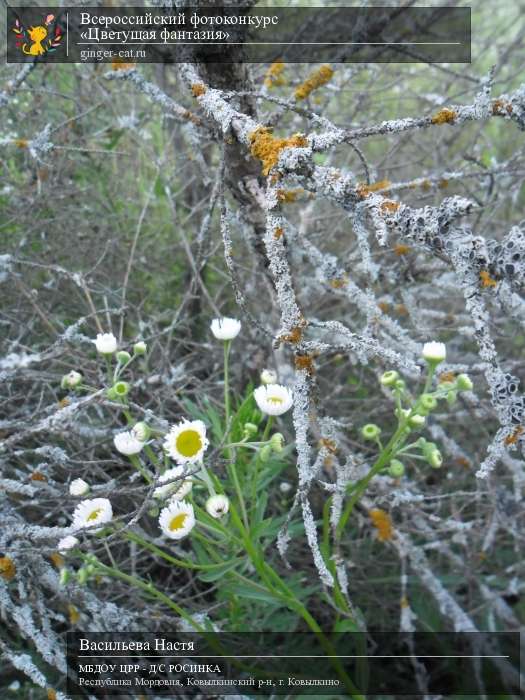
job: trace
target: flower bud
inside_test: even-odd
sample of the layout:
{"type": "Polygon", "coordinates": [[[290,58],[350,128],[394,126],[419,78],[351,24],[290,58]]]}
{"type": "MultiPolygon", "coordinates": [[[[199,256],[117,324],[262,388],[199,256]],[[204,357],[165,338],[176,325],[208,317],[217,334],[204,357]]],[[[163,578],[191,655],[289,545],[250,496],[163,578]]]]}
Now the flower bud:
{"type": "Polygon", "coordinates": [[[404,390],[406,386],[405,381],[401,379],[397,379],[394,384],[394,388],[400,391],[402,391],[404,390]]]}
{"type": "Polygon", "coordinates": [[[270,458],[272,454],[272,448],[270,444],[267,444],[260,449],[259,455],[261,462],[267,462],[270,458]]]}
{"type": "Polygon", "coordinates": [[[134,355],[142,355],[146,354],[147,350],[147,346],[145,342],[143,341],[139,341],[135,343],[133,347],[133,351],[134,355]]]}
{"type": "Polygon", "coordinates": [[[229,501],[228,497],[222,494],[218,494],[216,495],[210,496],[206,502],[206,510],[211,517],[218,519],[227,513],[229,509],[229,501]]]}
{"type": "Polygon", "coordinates": [[[145,442],[149,439],[151,432],[150,428],[146,423],[142,421],[135,424],[131,431],[134,437],[141,442],[145,442]]]}
{"type": "Polygon", "coordinates": [[[148,515],[153,518],[158,518],[160,511],[159,507],[155,506],[153,506],[147,510],[148,514],[148,515]]]}
{"type": "Polygon", "coordinates": [[[292,489],[292,485],[290,483],[286,482],[282,482],[279,484],[279,488],[281,492],[281,493],[285,494],[289,493],[292,489]]]}
{"type": "Polygon", "coordinates": [[[388,471],[390,475],[394,478],[400,478],[405,473],[405,468],[403,463],[396,459],[392,459],[388,471]]]}
{"type": "Polygon", "coordinates": [[[446,398],[447,402],[450,406],[454,405],[457,399],[457,392],[455,391],[449,391],[446,398]]]}
{"type": "Polygon", "coordinates": [[[64,389],[71,388],[75,388],[81,384],[83,378],[81,373],[73,370],[67,374],[62,377],[61,384],[61,388],[64,389]]]}
{"type": "Polygon", "coordinates": [[[128,363],[131,360],[131,356],[129,352],[125,351],[122,350],[117,352],[116,356],[119,363],[119,364],[124,365],[128,363]]]}
{"type": "Polygon", "coordinates": [[[270,441],[270,445],[272,449],[275,453],[279,453],[283,451],[284,436],[280,433],[276,433],[271,436],[270,441]]]}
{"type": "Polygon", "coordinates": [[[258,426],[250,422],[248,422],[244,424],[243,428],[243,432],[244,438],[248,439],[255,436],[256,435],[258,431],[258,426]]]}
{"type": "Polygon", "coordinates": [[[266,385],[269,384],[277,384],[277,373],[273,370],[268,369],[264,369],[261,373],[260,377],[261,383],[266,385]]]}
{"type": "Polygon", "coordinates": [[[77,478],[72,481],[69,487],[69,491],[70,495],[78,497],[85,495],[90,491],[90,487],[88,483],[84,480],[80,478],[77,478]]]}
{"type": "Polygon", "coordinates": [[[437,448],[436,444],[431,442],[427,442],[423,449],[423,455],[429,464],[434,468],[441,468],[443,460],[441,453],[437,448]]]}
{"type": "Polygon", "coordinates": [[[86,568],[83,567],[78,570],[76,575],[77,581],[79,585],[83,585],[87,582],[88,578],[88,572],[86,568]]]}
{"type": "Polygon", "coordinates": [[[384,386],[393,386],[398,379],[399,379],[399,375],[397,371],[391,370],[392,371],[387,371],[382,375],[380,379],[380,383],[384,386]]]}
{"type": "Polygon", "coordinates": [[[459,374],[456,380],[456,385],[459,391],[471,391],[473,388],[473,382],[467,374],[461,373],[463,374],[459,374]]]}
{"type": "Polygon", "coordinates": [[[372,424],[367,424],[362,427],[361,431],[362,437],[366,440],[374,440],[380,436],[381,430],[378,425],[372,424]]]}
{"type": "Polygon", "coordinates": [[[409,425],[412,427],[416,428],[420,428],[425,424],[426,420],[426,419],[423,415],[415,414],[409,418],[409,425]]]}
{"type": "Polygon", "coordinates": [[[129,383],[123,381],[119,381],[114,384],[113,388],[116,398],[123,398],[129,393],[130,387],[129,383]]]}
{"type": "Polygon", "coordinates": [[[429,412],[436,408],[437,404],[435,397],[429,394],[423,394],[420,398],[420,405],[424,412],[428,413],[429,412]]]}

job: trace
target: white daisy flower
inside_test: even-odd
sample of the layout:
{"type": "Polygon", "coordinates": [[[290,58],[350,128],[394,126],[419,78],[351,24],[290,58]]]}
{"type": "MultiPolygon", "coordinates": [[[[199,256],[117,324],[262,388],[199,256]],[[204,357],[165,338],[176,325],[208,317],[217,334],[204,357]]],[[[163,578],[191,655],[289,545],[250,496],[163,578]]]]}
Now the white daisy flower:
{"type": "Polygon", "coordinates": [[[422,354],[423,358],[427,361],[436,364],[440,363],[446,359],[446,347],[444,343],[436,342],[428,342],[424,344],[422,354]]]}
{"type": "Polygon", "coordinates": [[[89,492],[90,488],[89,484],[85,480],[78,478],[72,481],[69,487],[69,491],[70,495],[75,496],[84,496],[89,492]]]}
{"type": "Polygon", "coordinates": [[[116,434],[114,437],[114,444],[116,448],[120,453],[128,456],[131,455],[137,454],[144,448],[144,443],[136,437],[136,435],[131,431],[126,431],[116,434]]]}
{"type": "Polygon", "coordinates": [[[217,339],[226,341],[234,339],[239,333],[241,329],[241,322],[237,319],[226,317],[213,319],[211,326],[211,330],[213,334],[217,339]]]}
{"type": "Polygon", "coordinates": [[[172,426],[164,441],[164,449],[174,460],[182,464],[187,463],[193,463],[202,461],[203,455],[209,444],[209,442],[206,437],[206,426],[201,420],[189,421],[184,419],[179,423],[172,426]]]}
{"type": "Polygon", "coordinates": [[[111,333],[98,333],[96,339],[94,342],[97,350],[101,354],[113,354],[117,349],[117,340],[115,336],[111,333]]]}
{"type": "Polygon", "coordinates": [[[185,501],[173,501],[166,507],[162,509],[159,518],[159,525],[165,535],[171,539],[181,539],[187,535],[193,528],[195,524],[195,519],[193,506],[189,503],[185,501]]]}
{"type": "Polygon", "coordinates": [[[277,375],[275,371],[268,369],[264,369],[261,373],[260,377],[261,383],[265,385],[272,384],[276,384],[277,380],[277,375]]]}
{"type": "Polygon", "coordinates": [[[59,540],[57,548],[59,552],[66,552],[76,547],[79,543],[79,539],[71,535],[69,535],[59,540]]]}
{"type": "Polygon", "coordinates": [[[254,397],[260,410],[269,415],[281,415],[290,409],[293,403],[293,398],[291,392],[284,386],[277,384],[260,385],[254,392],[254,397]]]}
{"type": "Polygon", "coordinates": [[[186,495],[192,490],[192,481],[189,479],[185,479],[181,482],[180,477],[182,477],[185,470],[184,466],[179,466],[166,470],[159,478],[159,483],[163,483],[167,485],[158,487],[154,490],[153,497],[160,499],[164,499],[171,497],[170,501],[178,501],[183,500],[186,495]]]}
{"type": "Polygon", "coordinates": [[[73,526],[77,529],[99,525],[109,522],[113,516],[112,506],[109,500],[104,498],[96,498],[82,501],[77,506],[73,514],[73,526]]]}
{"type": "Polygon", "coordinates": [[[206,502],[206,510],[210,516],[217,519],[221,517],[227,513],[229,509],[229,500],[226,496],[221,494],[210,496],[206,502]]]}

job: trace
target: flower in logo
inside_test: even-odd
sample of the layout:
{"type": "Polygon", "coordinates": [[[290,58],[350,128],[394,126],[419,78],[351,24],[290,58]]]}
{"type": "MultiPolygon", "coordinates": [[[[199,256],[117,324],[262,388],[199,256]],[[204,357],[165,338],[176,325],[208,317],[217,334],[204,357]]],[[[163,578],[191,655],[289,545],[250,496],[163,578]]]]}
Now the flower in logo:
{"type": "Polygon", "coordinates": [[[48,14],[43,20],[42,24],[25,28],[17,17],[13,30],[15,34],[15,41],[16,47],[22,51],[26,55],[36,57],[56,51],[63,37],[62,29],[58,26],[54,26],[54,31],[50,26],[55,18],[54,14],[48,14]]]}

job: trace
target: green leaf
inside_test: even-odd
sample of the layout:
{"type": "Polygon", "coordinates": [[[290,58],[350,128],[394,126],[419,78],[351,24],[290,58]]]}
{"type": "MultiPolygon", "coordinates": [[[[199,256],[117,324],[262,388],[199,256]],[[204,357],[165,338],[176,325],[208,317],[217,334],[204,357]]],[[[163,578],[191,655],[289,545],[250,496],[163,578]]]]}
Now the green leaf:
{"type": "Polygon", "coordinates": [[[207,582],[213,582],[221,578],[228,572],[232,570],[240,563],[236,560],[232,560],[227,562],[223,565],[216,568],[212,570],[202,572],[198,574],[198,578],[202,581],[207,582]]]}

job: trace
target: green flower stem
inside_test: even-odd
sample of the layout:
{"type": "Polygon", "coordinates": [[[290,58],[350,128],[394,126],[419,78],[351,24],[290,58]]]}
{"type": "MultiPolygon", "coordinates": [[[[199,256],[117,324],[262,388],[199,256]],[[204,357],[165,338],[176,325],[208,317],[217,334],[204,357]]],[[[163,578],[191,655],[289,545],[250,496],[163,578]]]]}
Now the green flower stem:
{"type": "Polygon", "coordinates": [[[148,484],[152,484],[154,480],[148,473],[141,463],[140,458],[136,455],[129,455],[129,458],[133,465],[140,473],[148,484]]]}
{"type": "MultiPolygon", "coordinates": [[[[399,410],[400,417],[396,431],[384,449],[379,455],[376,461],[366,476],[359,482],[347,504],[336,528],[336,542],[339,542],[345,526],[352,512],[354,507],[359,500],[373,478],[387,465],[390,460],[396,456],[401,448],[400,442],[407,438],[406,428],[408,427],[410,432],[409,420],[415,412],[418,406],[419,400],[417,400],[407,416],[403,417],[399,410]]],[[[423,394],[427,393],[431,386],[436,367],[436,365],[429,365],[428,372],[423,392],[423,394]]],[[[401,408],[399,392],[396,392],[396,405],[401,408]]]]}
{"type": "Polygon", "coordinates": [[[356,504],[359,500],[373,478],[384,468],[397,452],[399,439],[403,437],[410,415],[400,421],[397,429],[384,449],[380,454],[376,461],[368,473],[358,484],[346,505],[336,528],[336,542],[339,542],[345,526],[356,504]]]}
{"type": "Polygon", "coordinates": [[[246,507],[236,468],[235,461],[234,463],[235,456],[234,459],[229,463],[228,468],[231,478],[233,482],[241,510],[245,528],[249,531],[249,521],[246,507]]]}
{"type": "Polygon", "coordinates": [[[263,443],[267,441],[268,441],[269,435],[274,421],[274,417],[273,415],[269,415],[266,423],[264,431],[262,437],[262,441],[263,443]]]}
{"type": "MultiPolygon", "coordinates": [[[[230,474],[241,510],[245,526],[248,527],[248,520],[246,507],[235,464],[235,454],[233,450],[226,447],[226,456],[229,461],[228,470],[230,474]]],[[[229,357],[231,346],[231,341],[224,341],[224,400],[225,422],[226,430],[230,430],[230,403],[229,380],[229,357]]]]}
{"type": "Polygon", "coordinates": [[[105,364],[106,362],[106,367],[108,382],[109,386],[113,386],[114,382],[113,381],[113,374],[111,364],[111,355],[105,354],[104,353],[105,364]]]}
{"type": "Polygon", "coordinates": [[[225,418],[225,422],[227,427],[229,426],[230,414],[230,406],[229,383],[229,355],[231,347],[231,341],[224,341],[224,400],[225,418]]]}

